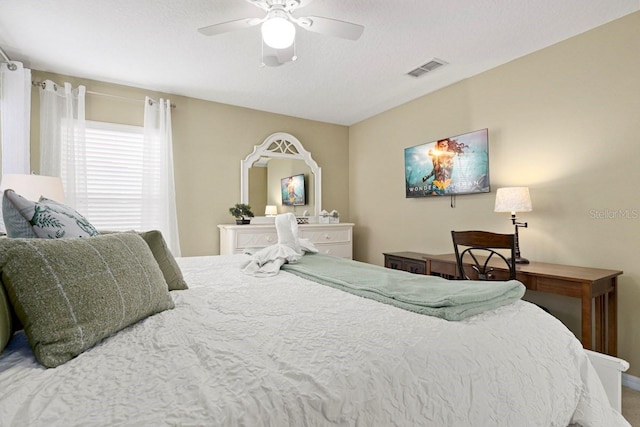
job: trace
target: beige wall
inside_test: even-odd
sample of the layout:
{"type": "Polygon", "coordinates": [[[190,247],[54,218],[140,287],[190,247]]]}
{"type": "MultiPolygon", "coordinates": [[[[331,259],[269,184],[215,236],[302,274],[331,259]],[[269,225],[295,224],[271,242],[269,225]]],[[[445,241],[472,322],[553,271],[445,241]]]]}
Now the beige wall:
{"type": "MultiPolygon", "coordinates": [[[[323,169],[323,208],[339,210],[342,221],[356,222],[354,255],[360,260],[382,265],[384,251],[412,250],[435,253],[451,252],[450,229],[483,229],[509,233],[512,229],[507,215],[492,212],[496,187],[525,185],[530,187],[535,211],[520,215],[531,226],[521,232],[522,255],[534,260],[625,270],[619,282],[619,355],[631,362],[630,373],[640,377],[640,269],[636,254],[640,235],[640,218],[624,218],[617,212],[639,213],[640,87],[640,12],[619,20],[414,101],[348,128],[172,95],[174,144],[179,224],[183,256],[219,253],[217,224],[234,222],[227,209],[239,201],[239,161],[273,132],[283,131],[295,135],[323,169]],[[453,209],[449,199],[404,199],[403,148],[485,127],[489,128],[492,194],[458,196],[453,209]],[[610,217],[597,220],[594,215],[610,217]]],[[[140,103],[89,94],[87,102],[87,119],[142,124],[142,107],[140,103]]],[[[89,90],[128,97],[162,96],[156,92],[34,71],[34,78],[85,84],[89,90]]],[[[579,330],[579,305],[575,299],[527,295],[532,299],[539,299],[575,331],[579,330]]],[[[38,171],[38,92],[33,93],[32,167],[38,171]]]]}
{"type": "MultiPolygon", "coordinates": [[[[355,223],[355,258],[378,265],[383,263],[383,252],[409,250],[431,253],[451,253],[450,230],[479,229],[512,233],[508,214],[493,213],[495,189],[504,186],[530,186],[534,211],[519,215],[530,227],[520,231],[522,255],[532,260],[624,270],[619,282],[619,355],[631,362],[630,374],[640,375],[640,265],[638,258],[640,238],[640,13],[636,13],[401,106],[350,127],[349,148],[350,219],[355,223]],[[482,128],[488,128],[492,192],[488,194],[457,196],[454,209],[450,207],[450,199],[405,199],[403,148],[482,128]],[[595,219],[598,214],[608,218],[595,219]]],[[[579,331],[579,305],[577,299],[530,295],[531,299],[542,299],[575,333],[579,331]]]]}
{"type": "MultiPolygon", "coordinates": [[[[259,145],[274,132],[286,132],[295,136],[311,154],[322,169],[323,183],[323,205],[330,209],[336,209],[348,219],[348,194],[344,189],[348,179],[348,127],[306,120],[211,102],[100,82],[35,71],[32,79],[41,81],[48,78],[58,83],[69,81],[74,85],[83,84],[91,91],[144,100],[144,95],[168,97],[176,107],[172,112],[176,193],[182,256],[219,254],[219,235],[217,224],[235,222],[228,212],[229,207],[240,202],[240,160],[252,152],[254,145],[259,145]]],[[[98,95],[87,95],[86,118],[92,120],[141,125],[143,120],[143,103],[98,95]]],[[[35,89],[32,96],[32,170],[39,171],[39,92],[35,89]]],[[[262,212],[254,211],[256,215],[264,215],[264,206],[262,212]]]]}

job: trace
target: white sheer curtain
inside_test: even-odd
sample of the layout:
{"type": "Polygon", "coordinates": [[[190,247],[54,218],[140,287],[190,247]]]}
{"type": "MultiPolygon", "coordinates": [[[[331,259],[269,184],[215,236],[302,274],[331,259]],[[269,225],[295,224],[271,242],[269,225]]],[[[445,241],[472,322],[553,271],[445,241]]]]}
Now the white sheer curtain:
{"type": "Polygon", "coordinates": [[[143,204],[141,223],[144,230],[157,229],[161,231],[173,256],[181,256],[180,248],[176,209],[173,161],[171,115],[171,105],[169,99],[156,101],[146,96],[144,115],[144,141],[142,194],[143,204]]]}
{"type": "Polygon", "coordinates": [[[82,213],[86,213],[88,196],[87,191],[86,139],[85,134],[86,125],[85,118],[85,100],[86,88],[82,85],[73,89],[70,83],[65,82],[64,87],[60,87],[50,80],[45,80],[40,89],[40,171],[42,175],[60,176],[63,181],[66,203],[73,207],[82,213]]]}
{"type": "Polygon", "coordinates": [[[31,70],[23,67],[23,63],[15,62],[10,63],[16,66],[16,70],[11,70],[8,63],[0,63],[0,136],[2,165],[0,171],[4,174],[28,174],[30,170],[30,116],[31,94],[31,70]]]}

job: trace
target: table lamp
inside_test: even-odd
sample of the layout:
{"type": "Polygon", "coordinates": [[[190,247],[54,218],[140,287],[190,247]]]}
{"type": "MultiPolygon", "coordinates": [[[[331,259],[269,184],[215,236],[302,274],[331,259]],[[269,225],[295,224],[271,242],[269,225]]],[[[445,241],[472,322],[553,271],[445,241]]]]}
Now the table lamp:
{"type": "MultiPolygon", "coordinates": [[[[3,174],[0,181],[0,199],[2,198],[5,190],[10,189],[14,190],[15,192],[28,200],[34,201],[38,201],[41,196],[63,203],[65,200],[62,182],[60,177],[43,176],[32,174],[3,174]]],[[[1,210],[2,203],[0,201],[0,232],[5,233],[5,227],[3,217],[1,210]]]]}
{"type": "Polygon", "coordinates": [[[267,205],[265,209],[265,216],[276,216],[277,214],[277,207],[274,205],[267,205]]]}
{"type": "Polygon", "coordinates": [[[504,188],[499,188],[496,193],[495,205],[494,212],[510,212],[512,222],[515,227],[515,263],[528,264],[529,260],[520,256],[518,229],[520,227],[528,228],[528,223],[517,222],[516,212],[529,212],[533,210],[528,187],[506,187],[504,188]]]}
{"type": "Polygon", "coordinates": [[[0,186],[0,190],[2,193],[7,189],[11,189],[28,200],[34,201],[38,201],[41,196],[63,203],[65,202],[65,199],[61,177],[55,177],[32,174],[4,174],[1,179],[0,186]]]}

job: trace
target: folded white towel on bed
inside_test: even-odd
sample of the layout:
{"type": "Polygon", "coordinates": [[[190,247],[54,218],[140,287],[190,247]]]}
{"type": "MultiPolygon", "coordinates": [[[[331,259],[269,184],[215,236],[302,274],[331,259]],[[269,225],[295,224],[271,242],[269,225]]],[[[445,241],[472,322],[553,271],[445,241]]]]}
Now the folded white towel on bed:
{"type": "Polygon", "coordinates": [[[243,273],[258,277],[267,277],[277,275],[282,265],[287,262],[293,263],[300,259],[304,254],[304,252],[317,252],[317,249],[306,239],[300,239],[299,237],[297,220],[292,213],[287,213],[276,216],[275,223],[278,239],[278,243],[261,249],[253,254],[249,263],[243,267],[243,273]]]}

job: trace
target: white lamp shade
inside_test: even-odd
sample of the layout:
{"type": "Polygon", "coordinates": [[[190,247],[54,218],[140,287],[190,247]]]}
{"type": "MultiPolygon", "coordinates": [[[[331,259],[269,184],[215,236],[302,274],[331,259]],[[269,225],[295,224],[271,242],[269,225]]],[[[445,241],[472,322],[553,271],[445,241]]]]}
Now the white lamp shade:
{"type": "Polygon", "coordinates": [[[292,45],[294,41],[296,30],[294,24],[282,17],[271,17],[262,24],[261,29],[263,40],[267,45],[275,49],[283,49],[292,45]]]}
{"type": "Polygon", "coordinates": [[[64,203],[65,199],[62,182],[60,177],[43,176],[32,174],[3,174],[1,180],[0,185],[0,189],[2,193],[7,189],[12,189],[18,194],[27,199],[33,201],[38,201],[41,196],[60,202],[64,203]]]}
{"type": "Polygon", "coordinates": [[[277,214],[277,207],[274,205],[267,205],[265,211],[265,215],[268,216],[276,216],[277,214]]]}
{"type": "Polygon", "coordinates": [[[507,187],[503,188],[499,188],[496,193],[495,205],[494,212],[527,212],[532,211],[532,205],[528,187],[507,187]]]}

